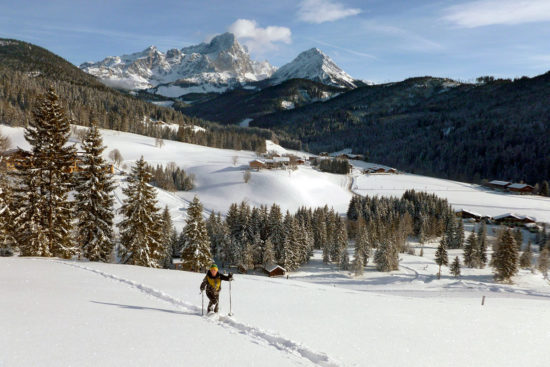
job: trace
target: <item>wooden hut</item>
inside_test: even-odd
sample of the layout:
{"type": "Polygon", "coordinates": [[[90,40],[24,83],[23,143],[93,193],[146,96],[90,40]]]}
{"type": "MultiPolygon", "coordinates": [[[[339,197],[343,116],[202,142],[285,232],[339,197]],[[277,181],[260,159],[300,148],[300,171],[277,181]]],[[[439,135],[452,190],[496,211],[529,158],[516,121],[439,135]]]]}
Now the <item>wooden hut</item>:
{"type": "Polygon", "coordinates": [[[482,215],[471,211],[465,210],[464,209],[459,211],[455,214],[463,219],[466,219],[471,218],[477,221],[481,220],[482,219],[482,215]]]}
{"type": "Polygon", "coordinates": [[[284,276],[286,272],[286,269],[278,265],[269,265],[271,266],[264,267],[264,272],[270,277],[280,276],[284,276]]]}

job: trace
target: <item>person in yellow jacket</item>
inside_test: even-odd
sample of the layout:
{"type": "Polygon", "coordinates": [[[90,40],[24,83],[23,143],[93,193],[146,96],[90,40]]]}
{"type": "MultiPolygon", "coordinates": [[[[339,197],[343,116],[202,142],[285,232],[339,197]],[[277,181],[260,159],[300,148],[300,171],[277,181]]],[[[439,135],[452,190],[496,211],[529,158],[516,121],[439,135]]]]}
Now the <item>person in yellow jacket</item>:
{"type": "Polygon", "coordinates": [[[206,289],[206,294],[210,301],[208,305],[208,312],[211,312],[212,310],[217,313],[219,310],[219,293],[221,290],[221,280],[228,281],[234,280],[232,272],[227,275],[222,274],[218,272],[218,268],[216,264],[212,264],[210,268],[200,286],[201,293],[206,289]]]}

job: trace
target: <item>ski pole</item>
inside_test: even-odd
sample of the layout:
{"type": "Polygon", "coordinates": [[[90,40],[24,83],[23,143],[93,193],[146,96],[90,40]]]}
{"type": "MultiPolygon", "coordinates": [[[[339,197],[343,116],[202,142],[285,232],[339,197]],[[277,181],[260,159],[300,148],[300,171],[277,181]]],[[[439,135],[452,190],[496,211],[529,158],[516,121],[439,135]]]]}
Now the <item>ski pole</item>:
{"type": "Polygon", "coordinates": [[[231,285],[232,281],[229,281],[229,288],[230,304],[230,309],[229,316],[232,316],[232,305],[231,290],[231,285]]]}
{"type": "Polygon", "coordinates": [[[202,299],[201,315],[203,316],[204,314],[204,291],[201,291],[202,299]]]}

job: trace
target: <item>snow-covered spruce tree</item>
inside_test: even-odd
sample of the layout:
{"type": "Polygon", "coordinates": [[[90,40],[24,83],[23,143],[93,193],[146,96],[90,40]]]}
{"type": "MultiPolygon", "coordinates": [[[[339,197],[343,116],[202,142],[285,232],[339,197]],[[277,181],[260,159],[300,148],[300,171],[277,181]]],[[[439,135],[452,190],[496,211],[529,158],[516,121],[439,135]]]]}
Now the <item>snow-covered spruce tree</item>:
{"type": "Polygon", "coordinates": [[[464,265],[470,268],[474,267],[476,263],[475,254],[477,252],[476,249],[478,246],[475,232],[472,231],[472,232],[468,238],[464,247],[464,254],[463,252],[464,260],[464,265]]]}
{"type": "Polygon", "coordinates": [[[157,207],[157,202],[155,189],[147,183],[151,180],[151,174],[146,168],[146,163],[142,156],[132,168],[127,187],[122,190],[126,197],[119,212],[124,216],[119,225],[121,240],[121,261],[127,264],[158,268],[161,267],[166,255],[166,251],[162,243],[164,236],[162,232],[162,218],[157,207]]]}
{"type": "Polygon", "coordinates": [[[364,263],[363,261],[364,257],[361,250],[359,248],[358,252],[356,247],[356,250],[353,265],[353,269],[356,276],[360,276],[363,275],[364,271],[364,263]]]}
{"type": "Polygon", "coordinates": [[[292,216],[288,210],[285,215],[284,222],[284,226],[286,235],[284,239],[283,245],[282,256],[280,263],[287,271],[291,271],[298,268],[297,253],[296,242],[297,244],[297,226],[293,216],[292,216]]]}
{"type": "Polygon", "coordinates": [[[18,241],[22,255],[33,256],[56,256],[64,258],[69,258],[76,253],[72,221],[73,211],[73,204],[68,197],[73,185],[72,166],[76,164],[74,146],[66,146],[70,136],[70,123],[55,91],[51,87],[33,114],[33,118],[29,123],[25,131],[25,138],[31,146],[31,156],[20,163],[17,175],[20,181],[17,193],[17,200],[19,207],[17,222],[18,241]]]}
{"type": "Polygon", "coordinates": [[[457,223],[455,234],[455,241],[454,245],[457,246],[454,248],[462,248],[464,244],[465,239],[464,226],[462,219],[458,218],[457,223]]]}
{"type": "Polygon", "coordinates": [[[265,250],[264,250],[262,262],[264,266],[266,266],[271,265],[275,263],[275,256],[272,241],[271,243],[271,238],[268,238],[265,242],[265,250]]]}
{"type": "Polygon", "coordinates": [[[436,263],[439,267],[438,275],[438,279],[440,279],[441,275],[441,266],[444,265],[448,265],[447,244],[448,239],[444,234],[440,242],[435,254],[435,261],[436,263]]]}
{"type": "Polygon", "coordinates": [[[456,256],[450,268],[451,274],[456,278],[458,278],[461,274],[461,270],[459,257],[457,256],[456,256]]]}
{"type": "Polygon", "coordinates": [[[540,252],[539,257],[537,263],[537,268],[543,275],[546,280],[548,276],[548,270],[550,266],[550,252],[547,246],[540,252]]]}
{"type": "Polygon", "coordinates": [[[374,260],[376,267],[378,271],[386,272],[394,270],[398,270],[398,252],[391,240],[386,237],[381,240],[375,253],[374,260]]]}
{"type": "Polygon", "coordinates": [[[498,245],[493,257],[493,264],[495,272],[495,280],[501,281],[510,282],[512,277],[518,272],[518,252],[516,243],[512,233],[510,230],[504,230],[502,234],[499,236],[498,245]]]}
{"type": "Polygon", "coordinates": [[[349,255],[346,247],[343,251],[341,256],[340,267],[341,270],[349,270],[350,265],[349,262],[349,255]]]}
{"type": "Polygon", "coordinates": [[[114,246],[113,229],[113,207],[114,201],[112,193],[115,188],[109,166],[102,157],[102,153],[106,147],[103,144],[100,133],[96,125],[92,124],[82,142],[83,153],[80,157],[80,169],[75,176],[76,180],[76,212],[78,232],[77,238],[81,255],[91,261],[97,261],[108,262],[114,246]]]}
{"type": "Polygon", "coordinates": [[[174,246],[175,238],[177,239],[176,231],[173,225],[172,219],[167,206],[166,205],[162,213],[161,228],[161,232],[163,235],[162,243],[165,250],[165,255],[164,260],[162,263],[162,267],[167,269],[172,268],[173,264],[173,250],[174,246]]]}
{"type": "Polygon", "coordinates": [[[202,215],[203,211],[203,207],[196,195],[188,207],[187,214],[186,225],[183,231],[185,240],[184,247],[182,253],[182,262],[185,269],[198,272],[203,270],[209,266],[212,262],[212,256],[210,252],[210,243],[206,227],[202,215]]]}
{"type": "Polygon", "coordinates": [[[285,229],[283,223],[283,218],[282,213],[280,208],[277,204],[273,204],[270,209],[268,220],[268,224],[270,235],[271,241],[274,248],[275,258],[278,263],[282,263],[282,259],[283,245],[285,238],[285,229]]]}
{"type": "Polygon", "coordinates": [[[532,265],[532,261],[533,257],[531,246],[531,241],[529,241],[529,242],[526,249],[522,254],[520,257],[519,261],[520,263],[520,267],[524,269],[530,269],[532,265]]]}
{"type": "Polygon", "coordinates": [[[477,242],[478,246],[478,256],[479,262],[478,264],[481,269],[487,264],[488,260],[487,251],[488,245],[487,234],[487,230],[486,223],[482,222],[478,230],[477,242]]]}
{"type": "MultiPolygon", "coordinates": [[[[10,182],[7,177],[7,173],[0,167],[0,256],[11,256],[16,246],[14,221],[15,217],[14,203],[13,193],[10,182]]],[[[1,162],[1,156],[0,158],[0,164],[1,162]]]]}

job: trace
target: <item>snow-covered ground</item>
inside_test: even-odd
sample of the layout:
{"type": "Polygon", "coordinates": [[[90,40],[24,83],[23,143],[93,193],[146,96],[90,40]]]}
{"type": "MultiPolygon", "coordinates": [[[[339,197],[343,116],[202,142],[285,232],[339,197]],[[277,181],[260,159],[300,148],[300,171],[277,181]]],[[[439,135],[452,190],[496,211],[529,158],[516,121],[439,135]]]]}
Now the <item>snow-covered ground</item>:
{"type": "MultiPolygon", "coordinates": [[[[405,190],[410,189],[429,192],[448,199],[455,209],[468,209],[483,215],[495,216],[509,212],[535,217],[539,221],[550,222],[550,199],[538,196],[501,193],[470,184],[447,180],[409,174],[366,175],[361,173],[361,169],[380,166],[376,164],[359,161],[351,161],[355,168],[350,176],[323,173],[307,165],[301,166],[295,171],[287,170],[271,170],[251,171],[252,177],[248,183],[244,183],[243,174],[251,160],[258,158],[254,152],[218,149],[166,140],[161,148],[155,146],[155,138],[109,130],[101,130],[106,148],[105,155],[115,148],[119,149],[124,159],[122,166],[130,167],[142,156],[152,165],[174,163],[196,176],[196,187],[192,191],[172,193],[159,190],[159,206],[168,206],[179,230],[183,224],[187,203],[197,194],[207,212],[214,211],[225,213],[231,203],[246,200],[252,206],[279,204],[283,210],[294,211],[301,206],[315,207],[327,205],[342,213],[346,212],[352,192],[362,195],[376,195],[401,196],[405,190]],[[233,164],[234,157],[238,160],[233,164]]],[[[0,131],[10,137],[13,147],[30,148],[23,136],[23,129],[0,126],[0,131]]],[[[267,150],[281,154],[291,153],[306,158],[311,154],[286,149],[267,140],[267,150]]],[[[122,193],[117,191],[118,202],[123,199],[122,193]]],[[[121,183],[119,190],[124,184],[123,176],[118,176],[121,183]]]]}
{"type": "MultiPolygon", "coordinates": [[[[223,286],[220,319],[201,317],[200,274],[169,270],[159,270],[123,265],[27,258],[0,258],[0,366],[136,366],[169,365],[202,366],[206,364],[234,366],[543,366],[547,364],[550,317],[550,286],[540,273],[521,270],[511,286],[493,282],[492,269],[462,269],[462,278],[452,278],[447,267],[443,267],[441,280],[436,279],[437,267],[433,260],[436,243],[425,245],[424,257],[400,254],[400,270],[389,273],[377,273],[370,262],[364,275],[357,277],[332,265],[322,264],[320,252],[290,277],[275,279],[252,275],[236,275],[232,288],[232,309],[236,316],[226,317],[229,310],[228,285],[223,286]]],[[[120,149],[127,170],[141,155],[152,165],[173,162],[196,176],[196,188],[189,192],[171,193],[157,189],[160,206],[168,205],[178,231],[183,225],[188,201],[197,194],[207,210],[226,211],[231,203],[246,200],[252,205],[278,203],[285,210],[328,204],[342,213],[346,211],[352,190],[360,194],[400,196],[408,188],[432,192],[447,198],[456,207],[491,215],[512,211],[550,221],[550,201],[546,198],[495,193],[469,184],[412,175],[362,175],[359,170],[368,163],[353,162],[356,167],[350,176],[322,173],[308,166],[302,166],[296,171],[272,170],[253,171],[251,181],[246,185],[242,176],[254,152],[223,150],[169,141],[156,148],[154,138],[102,129],[107,154],[114,148],[120,149]]],[[[10,137],[13,146],[28,148],[21,129],[2,126],[0,131],[10,137]]],[[[120,206],[125,177],[117,173],[116,205],[120,206]]],[[[267,141],[268,150],[280,153],[308,154],[290,151],[267,141]]],[[[462,250],[449,250],[449,261],[462,254],[462,250]]]]}
{"type": "Polygon", "coordinates": [[[0,258],[0,366],[7,366],[136,366],[169,365],[200,366],[207,364],[226,366],[542,366],[547,364],[550,287],[540,276],[522,272],[520,279],[531,279],[520,286],[506,286],[492,283],[490,276],[466,274],[462,280],[452,280],[444,270],[442,280],[436,280],[431,250],[427,249],[424,257],[404,255],[400,272],[384,273],[369,272],[357,278],[320,263],[320,253],[300,272],[290,275],[289,279],[237,274],[232,285],[232,317],[226,316],[229,311],[229,286],[224,282],[220,302],[220,318],[201,317],[200,274],[180,271],[143,268],[135,266],[25,258],[0,258]],[[480,298],[485,295],[487,299],[482,307],[480,298]]]}
{"type": "Polygon", "coordinates": [[[495,191],[477,185],[447,180],[409,174],[390,174],[372,175],[356,174],[353,181],[352,190],[359,195],[401,196],[408,188],[431,193],[448,200],[455,210],[466,209],[483,215],[494,216],[510,212],[535,217],[537,221],[550,223],[550,198],[531,195],[522,195],[495,191]]]}

